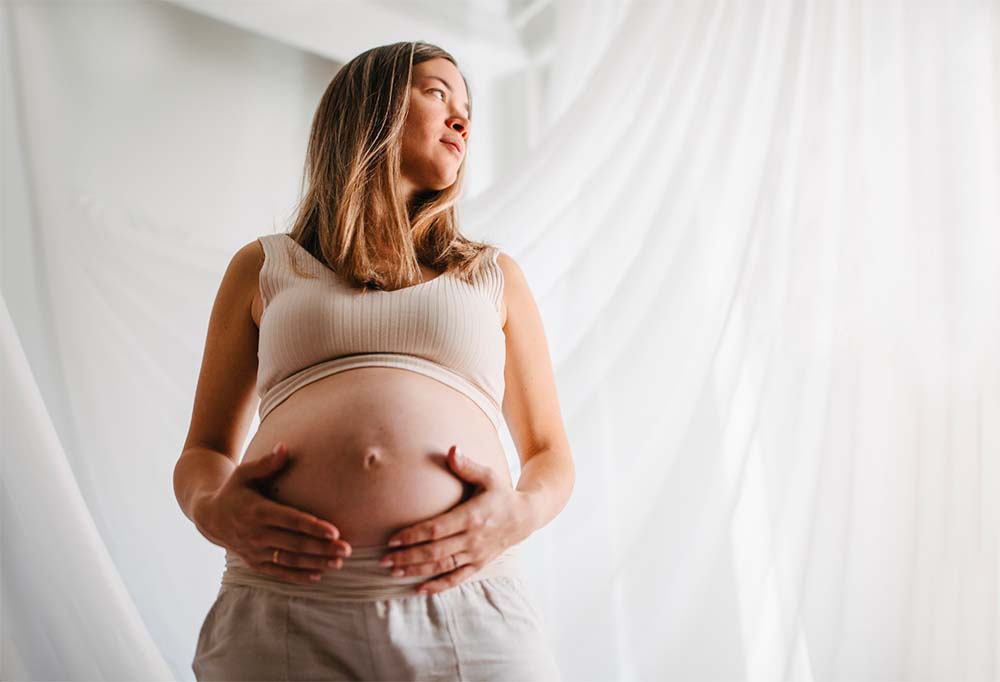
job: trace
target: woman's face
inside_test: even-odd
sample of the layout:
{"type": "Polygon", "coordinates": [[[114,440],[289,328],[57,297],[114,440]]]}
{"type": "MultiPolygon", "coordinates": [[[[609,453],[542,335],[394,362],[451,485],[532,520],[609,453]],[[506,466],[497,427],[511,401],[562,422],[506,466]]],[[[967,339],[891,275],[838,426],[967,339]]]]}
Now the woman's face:
{"type": "Polygon", "coordinates": [[[436,58],[414,65],[408,113],[402,136],[402,176],[405,196],[409,202],[415,192],[445,189],[453,184],[465,156],[470,124],[468,109],[468,97],[463,78],[454,64],[443,58],[436,58]],[[457,150],[446,140],[458,146],[457,150]]]}

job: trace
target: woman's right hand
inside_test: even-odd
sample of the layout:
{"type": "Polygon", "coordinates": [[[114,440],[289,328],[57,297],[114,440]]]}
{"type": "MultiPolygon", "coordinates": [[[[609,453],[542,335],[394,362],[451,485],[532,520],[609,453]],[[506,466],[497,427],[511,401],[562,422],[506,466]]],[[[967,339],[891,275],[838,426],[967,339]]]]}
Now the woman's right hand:
{"type": "Polygon", "coordinates": [[[279,442],[268,456],[249,462],[242,462],[219,489],[204,500],[199,509],[198,528],[207,538],[231,551],[257,571],[295,583],[313,584],[310,575],[321,576],[323,571],[344,566],[342,557],[351,555],[350,543],[339,539],[339,531],[334,525],[298,509],[275,502],[258,491],[267,483],[262,480],[274,476],[288,461],[287,445],[279,442]],[[279,550],[277,565],[273,561],[275,548],[279,550]]]}

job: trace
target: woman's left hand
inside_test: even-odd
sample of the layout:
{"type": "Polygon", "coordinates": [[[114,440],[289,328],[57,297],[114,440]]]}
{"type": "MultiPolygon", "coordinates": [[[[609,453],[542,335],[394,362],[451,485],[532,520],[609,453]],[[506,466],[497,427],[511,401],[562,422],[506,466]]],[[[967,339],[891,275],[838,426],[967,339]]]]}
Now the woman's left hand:
{"type": "Polygon", "coordinates": [[[390,571],[402,570],[405,576],[432,575],[436,578],[420,585],[418,592],[430,594],[451,588],[478,571],[509,547],[522,541],[531,534],[529,509],[524,494],[511,488],[490,468],[462,455],[454,444],[449,450],[447,459],[452,471],[464,481],[475,484],[480,488],[471,498],[446,512],[401,530],[389,538],[389,545],[398,540],[400,548],[384,556],[379,563],[390,571]]]}

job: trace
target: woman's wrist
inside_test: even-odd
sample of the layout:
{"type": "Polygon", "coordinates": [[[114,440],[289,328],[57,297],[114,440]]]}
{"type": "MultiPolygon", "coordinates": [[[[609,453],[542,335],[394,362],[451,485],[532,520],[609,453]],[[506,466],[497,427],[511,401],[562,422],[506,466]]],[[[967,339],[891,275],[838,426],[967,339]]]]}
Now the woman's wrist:
{"type": "Polygon", "coordinates": [[[520,524],[519,541],[529,538],[540,526],[539,519],[539,511],[535,492],[516,491],[518,502],[520,524]]]}

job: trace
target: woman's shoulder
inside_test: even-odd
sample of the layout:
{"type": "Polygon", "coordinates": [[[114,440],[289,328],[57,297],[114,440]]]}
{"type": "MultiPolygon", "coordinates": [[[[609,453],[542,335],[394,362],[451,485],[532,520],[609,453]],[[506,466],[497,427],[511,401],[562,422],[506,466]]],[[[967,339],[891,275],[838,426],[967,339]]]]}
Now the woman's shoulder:
{"type": "Polygon", "coordinates": [[[490,245],[489,259],[499,273],[500,290],[499,298],[501,317],[501,328],[505,327],[512,301],[517,295],[519,284],[525,281],[515,260],[498,246],[490,245]]]}
{"type": "Polygon", "coordinates": [[[243,269],[247,269],[259,271],[263,265],[265,258],[265,248],[260,240],[266,237],[256,238],[240,247],[233,256],[232,261],[243,269]]]}
{"type": "Polygon", "coordinates": [[[265,261],[265,250],[260,240],[255,238],[238,249],[232,259],[231,267],[235,268],[242,274],[241,279],[245,286],[245,295],[250,307],[251,317],[258,328],[262,307],[262,299],[260,289],[260,274],[265,261]]]}
{"type": "Polygon", "coordinates": [[[248,275],[253,271],[259,272],[260,268],[265,260],[265,252],[263,247],[260,242],[255,239],[237,248],[231,257],[227,268],[235,274],[248,275]]]}
{"type": "Polygon", "coordinates": [[[504,311],[503,319],[505,324],[510,315],[528,309],[535,308],[536,303],[527,278],[524,272],[515,258],[502,250],[498,250],[494,257],[499,270],[502,274],[503,287],[502,296],[504,311]]]}
{"type": "Polygon", "coordinates": [[[514,258],[506,252],[497,247],[493,247],[494,251],[491,255],[492,259],[500,269],[504,277],[505,282],[515,279],[523,279],[523,272],[514,258]]]}

